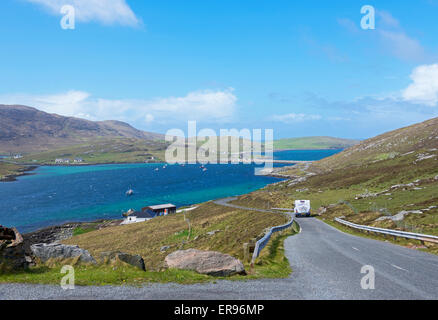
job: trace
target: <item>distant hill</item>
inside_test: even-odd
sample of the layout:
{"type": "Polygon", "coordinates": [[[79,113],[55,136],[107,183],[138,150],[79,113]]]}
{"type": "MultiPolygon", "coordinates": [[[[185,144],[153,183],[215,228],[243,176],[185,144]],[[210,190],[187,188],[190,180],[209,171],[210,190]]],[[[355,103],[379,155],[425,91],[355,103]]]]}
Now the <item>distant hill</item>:
{"type": "Polygon", "coordinates": [[[333,137],[319,136],[314,137],[310,137],[292,138],[282,139],[274,141],[274,147],[276,150],[293,149],[306,149],[310,150],[313,149],[344,149],[352,146],[359,143],[359,140],[337,138],[333,137]]]}
{"type": "Polygon", "coordinates": [[[0,153],[21,153],[40,152],[68,146],[77,145],[94,139],[121,138],[145,140],[164,140],[164,135],[153,133],[138,130],[126,123],[118,121],[100,121],[96,122],[72,117],[67,117],[54,114],[50,114],[31,107],[16,105],[0,105],[0,153]]]}
{"type": "MultiPolygon", "coordinates": [[[[421,154],[428,155],[432,155],[437,154],[438,142],[438,118],[434,118],[427,121],[385,133],[370,139],[365,140],[347,149],[340,153],[315,163],[316,167],[333,169],[337,168],[341,169],[352,166],[368,164],[369,165],[386,160],[393,160],[413,157],[417,157],[421,158],[421,154]]],[[[411,170],[416,166],[409,166],[404,169],[411,170]]],[[[436,170],[438,172],[438,163],[436,170]]]]}

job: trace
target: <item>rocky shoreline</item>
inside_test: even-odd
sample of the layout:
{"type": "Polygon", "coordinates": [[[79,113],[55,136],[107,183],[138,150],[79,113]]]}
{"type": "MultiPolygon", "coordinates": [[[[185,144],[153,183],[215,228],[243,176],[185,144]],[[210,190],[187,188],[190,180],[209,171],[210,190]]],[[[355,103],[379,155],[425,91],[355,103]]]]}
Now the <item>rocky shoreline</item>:
{"type": "Polygon", "coordinates": [[[99,230],[105,228],[119,225],[124,220],[108,220],[100,219],[95,221],[89,222],[73,222],[60,225],[51,226],[35,231],[23,235],[24,249],[27,254],[30,254],[31,250],[30,247],[35,244],[45,244],[58,243],[64,240],[71,238],[74,234],[74,230],[78,228],[89,230],[99,230]]]}
{"type": "Polygon", "coordinates": [[[34,165],[32,166],[27,166],[23,168],[20,168],[16,173],[4,176],[3,178],[0,178],[0,182],[12,182],[16,181],[18,177],[23,176],[34,175],[35,173],[31,172],[38,168],[39,167],[34,165]]]}

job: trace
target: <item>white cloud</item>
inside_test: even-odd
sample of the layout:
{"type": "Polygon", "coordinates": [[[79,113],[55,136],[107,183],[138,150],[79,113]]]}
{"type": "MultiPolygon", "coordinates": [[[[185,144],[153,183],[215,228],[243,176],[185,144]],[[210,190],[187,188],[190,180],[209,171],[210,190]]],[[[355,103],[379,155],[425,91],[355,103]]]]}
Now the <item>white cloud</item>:
{"type": "Polygon", "coordinates": [[[139,26],[140,21],[125,0],[25,0],[31,3],[37,4],[42,6],[49,10],[52,14],[61,15],[60,10],[65,5],[71,5],[75,8],[76,20],[85,22],[96,21],[106,25],[119,24],[125,26],[139,26]]]}
{"type": "Polygon", "coordinates": [[[306,121],[319,120],[322,118],[320,115],[309,114],[299,113],[288,113],[290,114],[277,115],[273,115],[270,120],[286,123],[293,123],[306,121]]]}
{"type": "Polygon", "coordinates": [[[338,19],[337,20],[338,24],[343,27],[347,30],[352,33],[356,33],[359,32],[359,28],[357,26],[355,22],[350,19],[346,18],[340,18],[338,19]]]}
{"type": "Polygon", "coordinates": [[[368,34],[372,35],[375,34],[380,47],[382,47],[385,52],[399,59],[406,61],[420,61],[426,58],[426,51],[418,40],[408,35],[408,34],[402,27],[399,21],[389,12],[381,10],[376,11],[378,19],[376,25],[375,33],[368,30],[366,31],[361,30],[357,27],[355,22],[347,18],[342,18],[338,19],[338,24],[356,36],[362,31],[363,35],[368,34]]]}
{"type": "Polygon", "coordinates": [[[406,89],[402,91],[402,96],[404,100],[412,102],[419,103],[430,106],[436,106],[438,103],[438,64],[433,64],[431,65],[423,65],[415,68],[410,76],[413,82],[406,89]]]}
{"type": "Polygon", "coordinates": [[[411,37],[403,30],[399,21],[389,12],[378,9],[377,14],[380,20],[376,29],[380,37],[380,39],[384,47],[393,55],[402,60],[411,61],[417,61],[423,59],[425,56],[425,51],[424,49],[418,40],[411,37]]]}
{"type": "Polygon", "coordinates": [[[145,119],[146,123],[148,123],[148,124],[153,122],[155,119],[155,117],[151,114],[146,114],[145,119]]]}
{"type": "Polygon", "coordinates": [[[395,18],[394,18],[390,12],[382,10],[377,10],[377,14],[380,18],[382,23],[383,24],[388,27],[391,27],[396,28],[400,27],[400,22],[395,18]]]}
{"type": "Polygon", "coordinates": [[[378,30],[383,44],[394,56],[403,60],[413,61],[420,60],[425,57],[425,52],[419,41],[410,37],[402,31],[378,30]]]}
{"type": "Polygon", "coordinates": [[[172,114],[186,115],[188,114],[193,117],[202,119],[209,118],[225,120],[229,119],[234,114],[237,98],[233,93],[234,89],[229,87],[229,89],[222,91],[205,90],[192,92],[183,97],[158,98],[148,103],[147,105],[149,109],[157,111],[163,111],[172,114]]]}
{"type": "Polygon", "coordinates": [[[217,122],[223,122],[230,121],[235,114],[237,99],[232,88],[224,90],[206,90],[190,92],[186,96],[180,97],[157,98],[152,100],[130,99],[121,99],[117,100],[94,98],[89,93],[81,91],[70,91],[62,93],[49,95],[33,95],[21,94],[0,96],[1,103],[10,104],[21,104],[35,107],[46,112],[95,120],[119,120],[139,124],[148,124],[154,121],[166,123],[191,120],[217,122]]]}

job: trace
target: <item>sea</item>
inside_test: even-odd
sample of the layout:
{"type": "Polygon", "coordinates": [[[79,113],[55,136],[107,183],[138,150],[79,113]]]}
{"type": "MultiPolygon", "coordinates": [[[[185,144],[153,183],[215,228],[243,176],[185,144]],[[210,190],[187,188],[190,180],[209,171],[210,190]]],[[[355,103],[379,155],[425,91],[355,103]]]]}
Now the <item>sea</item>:
{"type": "MultiPolygon", "coordinates": [[[[148,164],[127,164],[76,166],[40,166],[30,175],[18,177],[17,181],[0,183],[0,225],[17,228],[22,234],[46,227],[71,222],[82,222],[100,219],[113,219],[122,218],[122,213],[130,209],[138,210],[146,206],[157,204],[172,203],[178,207],[190,205],[221,198],[245,194],[282,180],[274,177],[255,175],[256,166],[252,164],[206,164],[206,171],[199,165],[182,165],[148,164]],[[134,190],[134,195],[128,197],[125,192],[130,189],[134,190]]],[[[294,150],[274,152],[274,158],[278,160],[321,160],[342,150],[294,150]]]]}

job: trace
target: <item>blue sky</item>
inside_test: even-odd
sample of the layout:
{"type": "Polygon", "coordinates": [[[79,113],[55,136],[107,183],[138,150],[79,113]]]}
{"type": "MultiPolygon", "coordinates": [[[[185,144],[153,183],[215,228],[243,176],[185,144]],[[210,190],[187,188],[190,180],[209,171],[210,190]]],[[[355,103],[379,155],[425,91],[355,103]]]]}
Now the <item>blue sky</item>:
{"type": "Polygon", "coordinates": [[[0,54],[0,103],[29,105],[49,112],[98,120],[115,119],[125,121],[140,129],[165,133],[170,128],[186,129],[188,120],[198,120],[198,128],[211,128],[217,131],[221,128],[273,128],[277,138],[317,135],[326,135],[353,138],[364,138],[438,116],[438,22],[438,0],[398,1],[315,0],[311,1],[205,0],[172,1],[108,0],[95,1],[77,0],[1,0],[0,5],[0,36],[2,43],[0,54]],[[60,27],[60,7],[70,3],[76,10],[75,30],[65,30],[60,27]],[[361,25],[361,7],[372,4],[377,12],[375,30],[362,30],[361,25]]]}

